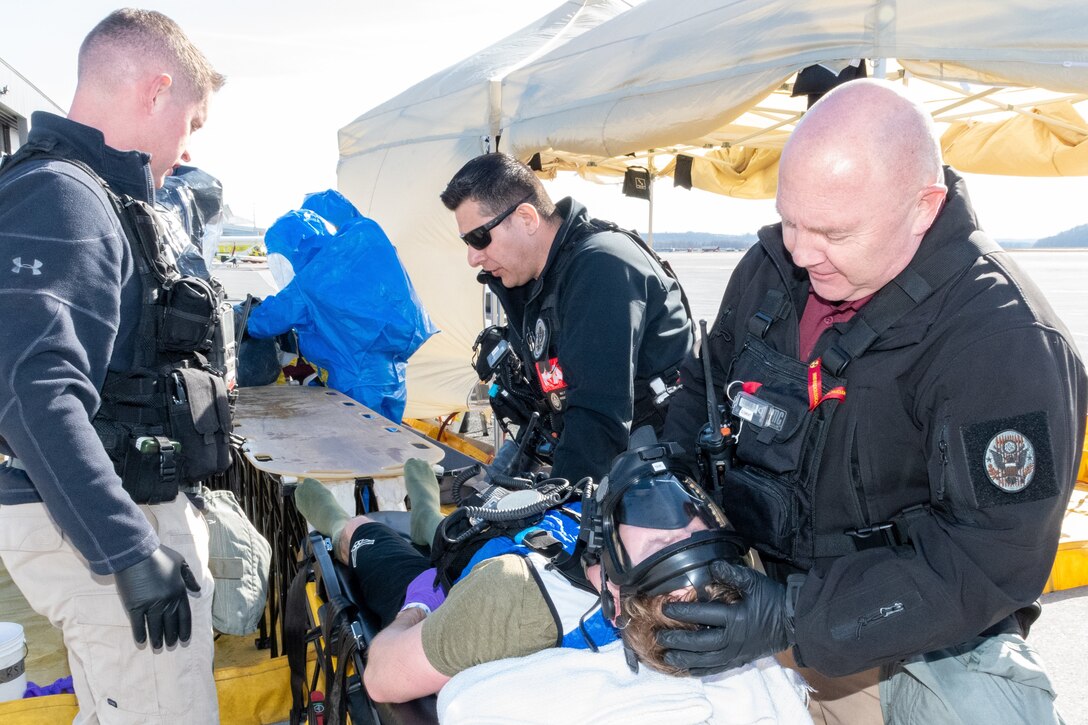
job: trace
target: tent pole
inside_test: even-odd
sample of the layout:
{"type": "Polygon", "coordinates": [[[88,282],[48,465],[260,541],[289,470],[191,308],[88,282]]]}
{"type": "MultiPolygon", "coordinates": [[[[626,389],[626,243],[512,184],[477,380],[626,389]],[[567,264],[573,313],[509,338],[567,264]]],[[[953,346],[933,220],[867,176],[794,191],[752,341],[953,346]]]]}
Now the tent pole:
{"type": "Polygon", "coordinates": [[[654,200],[653,188],[655,179],[655,174],[653,150],[651,148],[648,160],[648,169],[649,173],[648,182],[648,223],[647,242],[650,248],[654,249],[653,224],[654,200]]]}

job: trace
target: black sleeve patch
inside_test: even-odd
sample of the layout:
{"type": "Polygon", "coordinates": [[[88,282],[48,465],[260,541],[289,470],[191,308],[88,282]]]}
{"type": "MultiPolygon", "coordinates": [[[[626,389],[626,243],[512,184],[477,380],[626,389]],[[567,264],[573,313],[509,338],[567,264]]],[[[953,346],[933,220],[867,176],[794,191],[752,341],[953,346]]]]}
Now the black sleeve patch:
{"type": "Polygon", "coordinates": [[[979,507],[983,508],[1045,499],[1058,495],[1059,489],[1055,476],[1048,419],[1045,410],[1012,417],[987,421],[960,427],[967,467],[979,507]]]}

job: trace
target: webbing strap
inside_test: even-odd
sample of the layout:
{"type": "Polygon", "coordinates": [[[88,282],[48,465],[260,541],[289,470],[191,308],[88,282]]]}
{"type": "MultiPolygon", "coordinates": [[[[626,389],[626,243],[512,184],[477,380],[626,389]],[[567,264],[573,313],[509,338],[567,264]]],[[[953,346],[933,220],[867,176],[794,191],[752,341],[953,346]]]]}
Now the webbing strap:
{"type": "Polygon", "coordinates": [[[313,567],[312,558],[308,558],[292,580],[287,593],[284,618],[284,647],[289,665],[292,702],[290,717],[290,725],[300,725],[306,708],[305,695],[308,691],[306,680],[306,663],[309,623],[307,611],[308,606],[306,588],[313,567]]]}
{"type": "Polygon", "coordinates": [[[344,596],[330,598],[324,606],[323,634],[325,641],[325,668],[327,695],[325,703],[325,725],[342,725],[348,722],[346,715],[350,714],[352,725],[379,725],[369,705],[369,698],[365,696],[360,679],[362,675],[360,653],[365,644],[355,621],[356,609],[344,596]],[[348,672],[351,665],[356,665],[356,672],[349,677],[348,672]]]}
{"type": "Polygon", "coordinates": [[[835,533],[833,534],[815,534],[813,545],[813,558],[817,559],[824,558],[839,557],[854,553],[858,550],[853,538],[844,533],[835,533]]]}
{"type": "Polygon", "coordinates": [[[841,533],[819,534],[814,535],[813,558],[838,557],[871,548],[899,546],[905,546],[911,543],[910,529],[913,522],[931,514],[930,504],[916,504],[901,511],[890,519],[867,526],[845,530],[841,533]]]}
{"type": "Polygon", "coordinates": [[[999,246],[980,231],[972,233],[967,243],[946,247],[934,253],[916,265],[909,266],[881,290],[851,319],[845,332],[821,356],[823,366],[830,374],[840,377],[850,362],[862,354],[889,328],[981,256],[1000,250],[999,246]]]}
{"type": "Polygon", "coordinates": [[[785,317],[787,313],[789,302],[785,293],[776,289],[769,289],[765,295],[757,311],[748,322],[748,332],[761,339],[765,337],[774,322],[785,317]]]}

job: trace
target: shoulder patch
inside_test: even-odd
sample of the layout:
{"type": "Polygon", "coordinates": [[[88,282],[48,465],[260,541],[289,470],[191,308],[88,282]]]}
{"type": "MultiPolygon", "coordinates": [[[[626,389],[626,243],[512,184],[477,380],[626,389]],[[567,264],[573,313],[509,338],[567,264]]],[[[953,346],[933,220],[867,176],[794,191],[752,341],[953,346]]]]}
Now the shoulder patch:
{"type": "Polygon", "coordinates": [[[549,340],[549,334],[547,326],[543,318],[537,318],[533,332],[528,337],[527,341],[534,359],[539,360],[543,358],[544,354],[547,349],[549,340]]]}
{"type": "Polygon", "coordinates": [[[1035,471],[1035,449],[1030,439],[1018,431],[1009,429],[999,433],[991,439],[985,452],[985,466],[987,475],[992,483],[1002,490],[1011,493],[1016,493],[1026,488],[1032,481],[1035,471]]]}
{"type": "Polygon", "coordinates": [[[1059,489],[1055,477],[1048,419],[1045,410],[1018,416],[982,422],[964,426],[961,430],[967,466],[978,504],[980,508],[1045,499],[1057,495],[1059,489]]]}

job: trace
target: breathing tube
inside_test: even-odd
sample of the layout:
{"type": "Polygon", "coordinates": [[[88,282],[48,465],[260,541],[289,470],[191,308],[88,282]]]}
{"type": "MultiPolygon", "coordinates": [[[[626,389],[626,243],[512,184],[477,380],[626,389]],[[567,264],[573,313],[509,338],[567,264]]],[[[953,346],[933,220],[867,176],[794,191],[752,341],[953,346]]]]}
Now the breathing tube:
{"type": "Polygon", "coordinates": [[[539,495],[540,500],[519,506],[504,507],[501,499],[497,508],[474,506],[465,506],[460,508],[468,516],[485,520],[494,523],[504,523],[516,521],[544,513],[548,510],[559,506],[570,498],[575,489],[565,478],[546,479],[540,486],[531,486],[525,490],[530,490],[539,495]]]}
{"type": "MultiPolygon", "coordinates": [[[[448,517],[449,521],[440,530],[445,542],[453,546],[460,545],[494,525],[504,528],[524,528],[533,524],[538,518],[549,510],[560,506],[572,497],[578,487],[571,485],[567,479],[553,477],[536,484],[527,479],[514,479],[519,487],[512,491],[504,488],[502,496],[492,498],[484,505],[461,505],[448,517]],[[448,533],[454,531],[461,520],[473,521],[472,525],[454,537],[448,533]]],[[[499,487],[493,487],[489,490],[494,494],[499,487]]]]}
{"type": "Polygon", "coordinates": [[[482,465],[477,463],[470,466],[459,472],[454,478],[451,484],[451,496],[455,505],[460,505],[462,501],[461,491],[465,483],[473,477],[477,475],[482,469],[482,465]]]}

